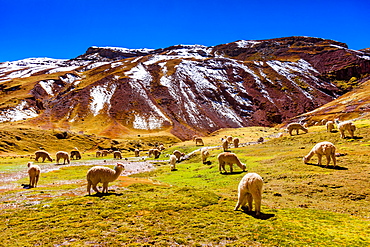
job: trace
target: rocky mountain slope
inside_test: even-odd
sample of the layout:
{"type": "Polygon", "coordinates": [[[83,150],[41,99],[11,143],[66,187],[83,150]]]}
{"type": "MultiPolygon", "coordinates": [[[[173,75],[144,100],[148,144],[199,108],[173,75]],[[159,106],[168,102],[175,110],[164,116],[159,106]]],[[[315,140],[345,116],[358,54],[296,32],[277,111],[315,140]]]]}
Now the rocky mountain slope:
{"type": "Polygon", "coordinates": [[[25,121],[41,128],[80,131],[112,137],[133,133],[156,131],[168,131],[182,139],[187,139],[196,134],[206,134],[221,128],[231,128],[256,125],[269,126],[280,123],[298,115],[311,111],[337,98],[370,78],[370,56],[368,50],[357,51],[349,49],[345,44],[336,41],[307,37],[289,37],[269,40],[249,41],[243,40],[211,47],[196,45],[179,45],[161,49],[130,49],[110,47],[91,47],[82,55],[70,60],[62,60],[43,58],[33,58],[12,62],[0,63],[0,122],[25,121]]]}

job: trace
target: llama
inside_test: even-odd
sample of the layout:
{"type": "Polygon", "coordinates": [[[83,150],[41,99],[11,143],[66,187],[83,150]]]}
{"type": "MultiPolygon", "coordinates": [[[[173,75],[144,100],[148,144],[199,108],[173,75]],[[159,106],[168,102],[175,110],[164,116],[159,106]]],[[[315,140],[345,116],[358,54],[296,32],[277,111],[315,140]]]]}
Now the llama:
{"type": "Polygon", "coordinates": [[[241,180],[238,187],[238,201],[234,209],[236,211],[240,206],[242,210],[252,211],[252,205],[254,199],[255,205],[256,216],[260,216],[261,202],[262,196],[263,180],[261,176],[256,173],[247,173],[241,180]],[[245,206],[248,201],[248,207],[245,206]]]}
{"type": "Polygon", "coordinates": [[[153,153],[153,155],[155,159],[159,158],[159,157],[161,153],[161,151],[157,149],[150,149],[148,154],[149,158],[153,153]]]}
{"type": "Polygon", "coordinates": [[[233,140],[233,137],[231,136],[227,136],[226,139],[230,144],[233,140]]]}
{"type": "Polygon", "coordinates": [[[287,125],[287,130],[291,136],[293,135],[292,132],[293,130],[297,130],[296,131],[297,136],[300,129],[301,130],[305,132],[306,134],[308,131],[308,129],[304,127],[299,123],[291,123],[287,125]]]}
{"type": "Polygon", "coordinates": [[[101,152],[101,156],[104,157],[106,157],[108,155],[109,151],[107,150],[102,150],[101,152]]]}
{"type": "Polygon", "coordinates": [[[114,159],[122,159],[122,155],[120,151],[114,151],[113,154],[114,159]]]}
{"type": "Polygon", "coordinates": [[[77,150],[72,150],[70,153],[70,158],[73,159],[77,159],[75,160],[81,159],[81,155],[79,151],[77,150]]]}
{"type": "Polygon", "coordinates": [[[328,133],[332,132],[333,128],[334,130],[334,122],[333,121],[329,121],[327,122],[326,123],[326,128],[327,132],[330,132],[328,133]]]}
{"type": "Polygon", "coordinates": [[[35,188],[37,187],[37,185],[41,171],[40,167],[37,165],[35,165],[30,162],[28,162],[28,172],[30,181],[29,186],[35,188]]]}
{"type": "Polygon", "coordinates": [[[35,152],[35,161],[38,162],[38,160],[41,156],[42,160],[43,163],[46,160],[44,159],[48,159],[51,163],[53,160],[50,155],[49,153],[44,150],[39,150],[35,152]]]}
{"type": "Polygon", "coordinates": [[[318,165],[321,166],[322,164],[322,156],[325,155],[327,160],[327,162],[326,166],[328,166],[330,162],[331,158],[333,161],[335,167],[336,165],[336,160],[335,153],[336,147],[330,142],[325,141],[323,142],[317,143],[311,150],[303,159],[304,163],[308,163],[311,158],[314,154],[317,154],[318,158],[318,165]]]}
{"type": "Polygon", "coordinates": [[[97,158],[102,156],[102,151],[98,150],[97,152],[96,150],[96,156],[97,158]]]}
{"type": "Polygon", "coordinates": [[[176,156],[172,154],[172,156],[171,154],[169,158],[170,170],[172,171],[176,170],[176,164],[177,160],[176,156]]]}
{"type": "Polygon", "coordinates": [[[181,160],[185,155],[185,153],[178,151],[180,150],[175,150],[174,152],[173,150],[173,155],[175,155],[178,161],[182,161],[181,160]]]}
{"type": "Polygon", "coordinates": [[[200,149],[203,164],[205,164],[207,161],[207,159],[210,155],[209,151],[207,147],[203,147],[202,149],[201,147],[201,151],[200,149]]]}
{"type": "Polygon", "coordinates": [[[197,137],[194,139],[196,147],[199,143],[200,146],[204,146],[204,143],[202,138],[198,137],[197,137]]]}
{"type": "Polygon", "coordinates": [[[228,143],[227,139],[224,139],[223,143],[222,144],[222,145],[224,152],[228,151],[229,147],[229,141],[228,143]]]}
{"type": "Polygon", "coordinates": [[[70,163],[70,158],[68,152],[62,151],[58,151],[56,154],[56,158],[57,164],[59,164],[59,160],[62,159],[64,159],[64,163],[63,164],[67,163],[66,162],[66,160],[69,165],[70,163]]]}
{"type": "Polygon", "coordinates": [[[165,150],[165,148],[163,144],[160,144],[158,147],[159,150],[161,151],[165,150]]]}
{"type": "Polygon", "coordinates": [[[233,139],[234,147],[234,148],[238,148],[239,146],[239,141],[240,143],[239,137],[238,139],[237,137],[233,139]]]}
{"type": "Polygon", "coordinates": [[[106,167],[100,166],[96,166],[89,169],[87,173],[87,191],[90,196],[90,194],[91,186],[96,193],[100,193],[98,189],[97,190],[97,186],[98,182],[103,184],[103,188],[101,193],[108,193],[108,183],[111,182],[115,181],[120,175],[124,169],[124,165],[120,163],[118,163],[113,169],[106,167]]]}
{"type": "Polygon", "coordinates": [[[350,121],[343,121],[345,122],[341,122],[338,124],[338,128],[340,132],[341,136],[342,139],[346,138],[345,133],[345,131],[348,131],[352,139],[354,138],[354,133],[356,129],[356,126],[350,121]]]}
{"type": "Polygon", "coordinates": [[[218,158],[219,164],[219,169],[220,173],[222,173],[222,169],[226,174],[227,172],[225,166],[226,164],[230,166],[230,173],[234,172],[233,171],[233,164],[237,164],[244,172],[246,169],[246,165],[241,163],[241,162],[237,156],[236,154],[229,152],[222,152],[224,153],[220,153],[217,158],[218,158]]]}
{"type": "Polygon", "coordinates": [[[135,157],[139,157],[140,155],[140,150],[139,149],[135,149],[134,151],[135,157]]]}

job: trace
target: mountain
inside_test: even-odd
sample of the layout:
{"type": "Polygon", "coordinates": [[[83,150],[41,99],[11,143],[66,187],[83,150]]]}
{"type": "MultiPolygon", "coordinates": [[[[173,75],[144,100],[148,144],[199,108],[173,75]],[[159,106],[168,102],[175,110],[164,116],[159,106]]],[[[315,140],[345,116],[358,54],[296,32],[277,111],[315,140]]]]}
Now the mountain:
{"type": "Polygon", "coordinates": [[[370,55],[368,50],[357,51],[349,49],[346,44],[331,40],[308,37],[289,37],[268,40],[248,41],[242,40],[226,44],[209,47],[198,45],[178,45],[160,49],[132,49],[109,47],[89,47],[85,53],[71,60],[61,60],[45,58],[33,58],[12,62],[0,63],[0,122],[23,121],[44,129],[59,129],[92,133],[109,137],[116,137],[131,133],[145,133],[155,131],[168,131],[179,138],[185,140],[196,134],[203,135],[222,128],[232,128],[248,126],[271,126],[316,109],[350,91],[370,78],[370,55]]]}

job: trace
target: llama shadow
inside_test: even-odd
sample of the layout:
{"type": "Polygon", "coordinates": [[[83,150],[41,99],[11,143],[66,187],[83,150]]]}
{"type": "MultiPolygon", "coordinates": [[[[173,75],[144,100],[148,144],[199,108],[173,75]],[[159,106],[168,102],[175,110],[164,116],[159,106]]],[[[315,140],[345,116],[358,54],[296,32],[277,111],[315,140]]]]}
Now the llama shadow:
{"type": "Polygon", "coordinates": [[[212,165],[212,162],[210,161],[206,161],[202,164],[207,165],[212,165]]]}
{"type": "Polygon", "coordinates": [[[267,214],[260,212],[260,215],[257,216],[255,211],[253,211],[243,210],[242,212],[248,215],[253,217],[254,218],[262,220],[267,220],[273,217],[275,217],[275,214],[267,214]]]}
{"type": "Polygon", "coordinates": [[[336,166],[331,165],[325,166],[327,165],[321,165],[313,163],[305,163],[308,165],[317,166],[323,168],[337,170],[348,170],[348,168],[339,166],[338,165],[336,166]]]}
{"type": "Polygon", "coordinates": [[[246,171],[234,171],[232,172],[222,172],[219,174],[224,175],[232,175],[241,174],[245,172],[248,172],[246,171]]]}
{"type": "Polygon", "coordinates": [[[101,192],[90,195],[85,195],[88,197],[96,197],[100,198],[108,196],[122,196],[123,194],[124,193],[120,193],[110,192],[108,190],[108,193],[101,193],[101,192]]]}
{"type": "Polygon", "coordinates": [[[356,140],[363,139],[363,137],[355,136],[353,138],[349,136],[345,136],[347,137],[344,137],[344,139],[355,139],[356,140]]]}
{"type": "Polygon", "coordinates": [[[29,189],[33,188],[31,185],[27,184],[22,184],[20,185],[24,188],[22,189],[29,189]]]}

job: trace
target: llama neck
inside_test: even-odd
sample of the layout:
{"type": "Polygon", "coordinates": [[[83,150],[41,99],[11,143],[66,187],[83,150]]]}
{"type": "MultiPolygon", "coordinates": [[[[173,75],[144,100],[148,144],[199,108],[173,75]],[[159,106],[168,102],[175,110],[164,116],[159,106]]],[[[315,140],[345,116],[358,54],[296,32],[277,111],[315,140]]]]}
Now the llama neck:
{"type": "Polygon", "coordinates": [[[121,167],[115,167],[114,171],[115,169],[115,175],[114,176],[116,180],[118,177],[119,177],[123,170],[121,167]]]}
{"type": "Polygon", "coordinates": [[[243,165],[239,159],[239,158],[235,156],[236,160],[236,164],[240,166],[241,165],[243,165]]]}
{"type": "Polygon", "coordinates": [[[315,153],[313,149],[308,153],[309,154],[305,157],[308,159],[310,159],[315,153]]]}

